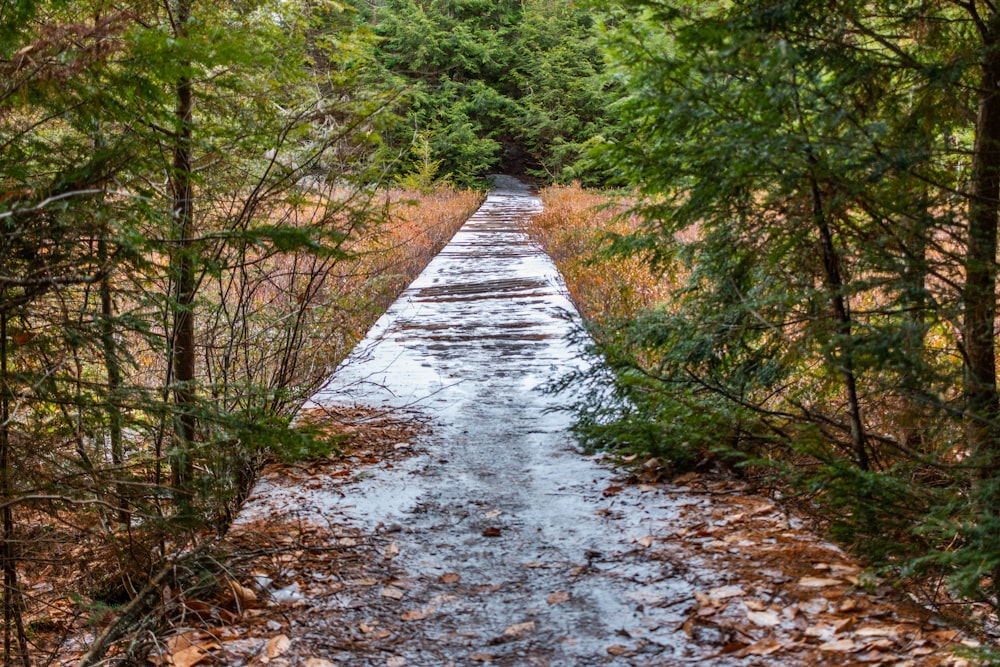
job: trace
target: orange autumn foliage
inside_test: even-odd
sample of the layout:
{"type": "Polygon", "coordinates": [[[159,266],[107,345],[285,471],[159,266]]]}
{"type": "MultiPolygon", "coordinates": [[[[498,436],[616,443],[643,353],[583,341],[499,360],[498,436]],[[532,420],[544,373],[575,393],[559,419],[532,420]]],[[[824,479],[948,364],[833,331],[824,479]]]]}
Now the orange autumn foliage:
{"type": "Polygon", "coordinates": [[[632,316],[642,309],[665,298],[671,284],[652,271],[642,257],[607,257],[600,252],[607,234],[627,234],[634,231],[639,223],[638,217],[626,214],[631,202],[573,184],[550,186],[539,192],[545,209],[530,220],[529,233],[555,262],[566,282],[575,304],[586,319],[597,324],[632,316]]]}

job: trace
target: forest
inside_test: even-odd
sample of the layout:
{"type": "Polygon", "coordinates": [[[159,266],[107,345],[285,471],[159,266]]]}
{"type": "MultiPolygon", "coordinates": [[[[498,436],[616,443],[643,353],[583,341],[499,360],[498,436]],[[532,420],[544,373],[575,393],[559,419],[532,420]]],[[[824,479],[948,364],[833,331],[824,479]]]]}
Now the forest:
{"type": "Polygon", "coordinates": [[[593,389],[569,409],[582,444],[623,457],[658,456],[676,472],[722,468],[812,517],[816,527],[865,560],[871,571],[980,630],[1000,608],[1000,395],[997,390],[997,261],[1000,206],[1000,9],[987,0],[586,0],[226,0],[21,0],[0,3],[0,556],[4,665],[49,665],[79,619],[117,619],[85,662],[113,649],[130,658],[148,648],[127,613],[164,586],[185,587],[220,565],[210,540],[225,532],[265,461],[306,461],[335,451],[340,441],[315,425],[291,424],[300,406],[476,207],[492,172],[534,179],[547,206],[529,228],[562,271],[605,364],[559,381],[593,389]]]}

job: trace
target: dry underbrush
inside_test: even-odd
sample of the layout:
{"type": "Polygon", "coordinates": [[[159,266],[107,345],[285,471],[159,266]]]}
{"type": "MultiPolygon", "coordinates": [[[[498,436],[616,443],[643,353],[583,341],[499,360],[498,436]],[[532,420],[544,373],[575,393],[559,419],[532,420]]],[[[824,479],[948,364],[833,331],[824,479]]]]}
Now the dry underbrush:
{"type": "MultiPolygon", "coordinates": [[[[65,476],[66,494],[43,494],[23,499],[16,513],[20,585],[24,598],[23,620],[32,665],[49,664],[56,654],[73,663],[85,647],[74,643],[88,624],[96,628],[112,627],[121,617],[123,606],[136,597],[178,553],[188,554],[168,577],[189,586],[218,565],[202,552],[226,526],[180,528],[163,518],[171,513],[170,494],[156,483],[163,465],[154,458],[152,445],[138,442],[148,430],[135,429],[131,434],[129,470],[112,470],[98,478],[85,472],[65,476]],[[134,514],[128,523],[119,522],[118,493],[131,493],[146,515],[134,514]],[[128,479],[126,487],[115,479],[128,479]]],[[[323,294],[315,294],[315,311],[329,315],[315,321],[302,350],[302,382],[310,383],[326,369],[335,367],[383,311],[441,249],[481,201],[480,193],[442,188],[429,193],[394,191],[383,200],[383,221],[349,240],[350,259],[339,259],[328,275],[323,294]]],[[[371,447],[366,438],[406,440],[415,427],[382,416],[358,413],[323,415],[324,424],[346,440],[350,453],[371,447]]],[[[278,255],[267,264],[272,274],[255,278],[269,290],[251,292],[262,309],[294,296],[279,287],[296,267],[278,255]]],[[[50,458],[67,466],[67,457],[54,450],[51,457],[39,455],[39,469],[25,472],[38,478],[39,486],[56,474],[44,468],[50,458]]],[[[264,366],[270,361],[261,343],[247,342],[246,349],[264,366]]],[[[164,584],[155,592],[168,601],[179,595],[175,586],[164,584]]],[[[159,373],[147,367],[141,370],[154,379],[159,373]]],[[[181,613],[195,613],[196,608],[175,607],[181,613]]],[[[343,457],[336,460],[349,467],[353,460],[343,457]]],[[[202,320],[214,326],[222,325],[208,317],[202,320]]],[[[208,342],[212,331],[201,331],[208,342]]],[[[206,342],[206,359],[213,352],[206,342]]],[[[212,474],[198,467],[199,474],[212,474]]]]}
{"type": "Polygon", "coordinates": [[[541,191],[540,196],[544,204],[544,210],[530,219],[529,232],[555,262],[565,280],[576,306],[589,321],[597,323],[632,316],[640,309],[665,298],[669,283],[653,272],[640,257],[608,257],[598,254],[608,236],[634,232],[639,222],[635,216],[623,215],[629,204],[629,200],[615,200],[605,194],[584,189],[578,185],[551,186],[541,191]]]}

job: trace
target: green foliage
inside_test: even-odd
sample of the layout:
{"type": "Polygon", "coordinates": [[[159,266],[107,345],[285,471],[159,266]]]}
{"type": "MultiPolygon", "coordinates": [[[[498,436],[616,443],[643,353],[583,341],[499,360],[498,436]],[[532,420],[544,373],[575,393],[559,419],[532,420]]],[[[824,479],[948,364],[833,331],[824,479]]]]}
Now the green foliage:
{"type": "Polygon", "coordinates": [[[391,0],[372,17],[378,36],[377,58],[386,71],[372,78],[396,81],[408,87],[404,119],[390,135],[387,149],[401,154],[399,173],[416,173],[427,158],[421,154],[425,139],[433,149],[430,158],[451,181],[460,184],[475,183],[490,171],[501,170],[531,173],[551,181],[600,177],[581,161],[589,141],[605,130],[604,109],[609,97],[602,79],[603,59],[597,44],[597,23],[591,11],[571,4],[546,0],[513,3],[439,2],[391,0]]]}
{"type": "Polygon", "coordinates": [[[610,436],[596,442],[674,455],[683,466],[705,454],[727,449],[748,471],[770,471],[807,492],[830,518],[833,534],[890,567],[935,567],[967,594],[997,596],[997,505],[995,440],[968,447],[962,409],[968,339],[957,332],[972,307],[964,277],[971,275],[966,256],[978,241],[963,232],[979,201],[967,176],[978,158],[975,90],[981,65],[994,51],[996,34],[973,30],[977,18],[968,7],[920,3],[811,2],[687,3],[627,0],[608,9],[610,74],[624,93],[612,108],[622,138],[600,147],[605,171],[640,194],[634,210],[644,222],[635,233],[608,238],[608,253],[642,257],[678,284],[668,302],[598,335],[617,382],[614,395],[595,395],[580,423],[610,436]]]}
{"type": "Polygon", "coordinates": [[[168,491],[202,513],[182,520],[213,520],[252,484],[257,464],[264,455],[290,460],[327,453],[331,444],[304,431],[286,429],[288,415],[328,370],[323,365],[296,365],[310,326],[313,301],[325,294],[326,280],[337,261],[347,257],[345,240],[378,219],[371,194],[351,179],[367,184],[378,147],[385,92],[360,89],[373,34],[340,4],[258,0],[236,3],[188,2],[191,19],[179,27],[171,17],[180,3],[138,4],[117,12],[98,2],[28,2],[4,7],[0,131],[0,287],[0,313],[5,318],[4,400],[19,407],[11,421],[9,467],[45,472],[49,478],[22,478],[0,492],[6,500],[28,489],[49,489],[67,496],[96,495],[140,516],[170,515],[163,464],[168,459],[198,473],[168,491]],[[179,384],[172,375],[177,329],[172,313],[195,317],[196,374],[179,384]],[[178,149],[190,151],[193,204],[185,230],[177,213],[178,149]],[[178,87],[189,80],[196,108],[190,120],[179,116],[178,87]],[[178,265],[194,278],[191,298],[178,298],[178,265]],[[182,434],[185,421],[197,424],[196,434],[182,434]]]}

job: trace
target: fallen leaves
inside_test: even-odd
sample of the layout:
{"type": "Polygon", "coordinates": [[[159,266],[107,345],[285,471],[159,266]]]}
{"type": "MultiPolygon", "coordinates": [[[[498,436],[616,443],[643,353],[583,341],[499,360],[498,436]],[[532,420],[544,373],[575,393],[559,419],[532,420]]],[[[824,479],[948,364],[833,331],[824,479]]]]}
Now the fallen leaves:
{"type": "Polygon", "coordinates": [[[745,591],[741,586],[735,585],[730,585],[711,589],[708,593],[709,598],[717,600],[724,600],[736,597],[741,597],[745,595],[745,591]]]}
{"type": "Polygon", "coordinates": [[[173,667],[191,667],[209,659],[213,650],[221,648],[221,645],[213,635],[197,631],[189,631],[169,638],[165,643],[163,653],[150,655],[150,662],[157,665],[173,665],[173,667]]]}
{"type": "Polygon", "coordinates": [[[571,595],[568,591],[560,590],[552,593],[547,596],[546,599],[547,604],[554,605],[567,602],[571,599],[571,595]]]}
{"type": "Polygon", "coordinates": [[[482,653],[477,653],[469,656],[469,660],[473,662],[481,662],[486,663],[491,662],[496,658],[492,654],[482,653]]]}
{"type": "Polygon", "coordinates": [[[171,655],[169,660],[174,667],[192,667],[201,662],[209,657],[209,652],[200,646],[191,646],[171,655]]]}
{"type": "Polygon", "coordinates": [[[234,579],[229,579],[227,582],[234,598],[242,608],[258,601],[257,593],[251,588],[244,586],[234,579]]]}
{"type": "Polygon", "coordinates": [[[481,534],[485,537],[501,537],[502,533],[501,529],[496,527],[491,527],[483,530],[481,534]]]}
{"type": "Polygon", "coordinates": [[[387,598],[395,600],[401,600],[405,596],[406,592],[402,589],[391,586],[385,586],[381,592],[381,596],[387,598]]]}
{"type": "Polygon", "coordinates": [[[534,621],[525,622],[511,625],[503,631],[503,636],[507,638],[519,638],[529,633],[534,632],[536,626],[534,621]]]}
{"type": "Polygon", "coordinates": [[[842,585],[844,582],[838,579],[822,578],[807,576],[800,579],[799,578],[798,585],[805,588],[824,588],[834,586],[842,585]]]}
{"type": "Polygon", "coordinates": [[[291,641],[287,635],[279,634],[279,635],[272,637],[268,642],[265,648],[265,655],[270,660],[274,659],[282,655],[288,651],[291,645],[291,641]]]}
{"type": "Polygon", "coordinates": [[[449,573],[445,573],[439,576],[438,579],[439,582],[445,584],[451,584],[459,582],[461,579],[461,575],[457,573],[451,572],[449,573]]]}
{"type": "Polygon", "coordinates": [[[836,652],[840,653],[845,652],[853,652],[857,647],[852,639],[842,639],[824,643],[819,646],[819,650],[823,652],[836,652]]]}
{"type": "Polygon", "coordinates": [[[409,610],[400,615],[401,620],[408,622],[415,621],[424,620],[433,613],[433,610],[409,610]]]}
{"type": "Polygon", "coordinates": [[[755,625],[762,627],[773,627],[779,625],[781,621],[780,617],[772,611],[748,611],[747,616],[748,620],[755,625]]]}
{"type": "Polygon", "coordinates": [[[335,667],[335,664],[329,660],[325,659],[317,658],[309,658],[304,662],[304,667],[335,667]]]}

